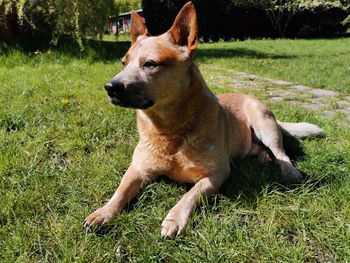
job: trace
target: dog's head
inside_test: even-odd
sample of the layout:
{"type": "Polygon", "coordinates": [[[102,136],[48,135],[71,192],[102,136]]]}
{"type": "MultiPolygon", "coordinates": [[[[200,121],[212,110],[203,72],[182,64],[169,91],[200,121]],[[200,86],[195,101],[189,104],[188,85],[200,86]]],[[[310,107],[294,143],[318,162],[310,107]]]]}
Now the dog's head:
{"type": "Polygon", "coordinates": [[[189,68],[193,61],[193,57],[198,44],[196,12],[192,3],[188,2],[180,11],[175,20],[171,28],[165,33],[159,36],[149,36],[145,25],[142,18],[134,12],[131,15],[131,46],[128,51],[122,59],[122,62],[124,66],[123,70],[107,83],[105,87],[112,103],[121,106],[139,109],[148,109],[159,105],[171,103],[176,96],[186,91],[190,82],[189,68]]]}

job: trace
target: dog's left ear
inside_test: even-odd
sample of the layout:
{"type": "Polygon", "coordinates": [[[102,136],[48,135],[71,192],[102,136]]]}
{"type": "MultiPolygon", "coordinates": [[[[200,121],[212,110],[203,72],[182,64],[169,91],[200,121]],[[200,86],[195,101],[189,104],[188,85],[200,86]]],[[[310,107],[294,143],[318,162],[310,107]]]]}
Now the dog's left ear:
{"type": "Polygon", "coordinates": [[[187,2],[183,7],[177,15],[173,24],[169,31],[175,41],[175,43],[181,46],[187,46],[192,56],[197,48],[198,42],[198,30],[196,12],[194,6],[192,2],[187,2]]]}
{"type": "Polygon", "coordinates": [[[136,42],[138,36],[147,34],[147,29],[144,23],[144,22],[143,18],[138,15],[135,11],[132,11],[131,16],[131,26],[130,30],[131,36],[131,40],[132,44],[136,42]]]}

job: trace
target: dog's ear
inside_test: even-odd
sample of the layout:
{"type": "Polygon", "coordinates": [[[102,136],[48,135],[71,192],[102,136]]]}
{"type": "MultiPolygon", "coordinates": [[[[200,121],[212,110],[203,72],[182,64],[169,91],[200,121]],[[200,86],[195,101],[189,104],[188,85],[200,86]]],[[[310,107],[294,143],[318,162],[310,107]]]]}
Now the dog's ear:
{"type": "Polygon", "coordinates": [[[144,23],[144,22],[143,18],[138,15],[135,11],[132,11],[131,16],[131,26],[130,30],[131,36],[131,40],[132,44],[136,42],[138,36],[147,34],[147,29],[144,23]]]}
{"type": "Polygon", "coordinates": [[[176,43],[181,46],[187,46],[192,55],[196,49],[198,44],[198,29],[196,13],[194,6],[192,2],[187,2],[183,7],[177,15],[173,24],[169,31],[176,43]]]}

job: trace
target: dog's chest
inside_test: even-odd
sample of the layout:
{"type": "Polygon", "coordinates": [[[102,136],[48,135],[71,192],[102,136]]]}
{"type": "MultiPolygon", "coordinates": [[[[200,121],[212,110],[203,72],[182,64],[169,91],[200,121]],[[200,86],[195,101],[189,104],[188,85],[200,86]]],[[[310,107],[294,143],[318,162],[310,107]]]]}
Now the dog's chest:
{"type": "Polygon", "coordinates": [[[153,174],[164,175],[173,180],[179,183],[195,183],[204,177],[208,175],[210,169],[207,162],[203,160],[203,163],[196,160],[191,159],[181,153],[176,153],[178,154],[170,155],[154,154],[148,157],[142,164],[146,166],[142,169],[148,171],[148,173],[153,174]]]}
{"type": "Polygon", "coordinates": [[[206,176],[205,169],[204,169],[200,167],[193,167],[188,169],[180,167],[179,167],[171,173],[167,175],[167,177],[181,184],[191,183],[195,183],[197,182],[204,177],[206,176]]]}
{"type": "Polygon", "coordinates": [[[182,183],[195,183],[212,172],[217,166],[215,159],[207,153],[199,152],[195,149],[188,147],[184,149],[179,147],[176,152],[171,154],[163,152],[153,151],[149,154],[147,160],[144,164],[148,163],[147,168],[151,170],[151,173],[162,175],[164,175],[177,182],[182,183]],[[152,167],[148,166],[152,163],[152,167]]]}
{"type": "Polygon", "coordinates": [[[195,183],[217,170],[222,165],[220,160],[224,160],[222,143],[212,138],[207,139],[207,137],[203,138],[202,133],[191,134],[187,134],[183,136],[173,135],[171,136],[154,133],[144,128],[140,133],[140,141],[138,148],[134,154],[134,160],[137,161],[140,170],[144,171],[148,174],[165,175],[171,179],[180,183],[195,183]]]}

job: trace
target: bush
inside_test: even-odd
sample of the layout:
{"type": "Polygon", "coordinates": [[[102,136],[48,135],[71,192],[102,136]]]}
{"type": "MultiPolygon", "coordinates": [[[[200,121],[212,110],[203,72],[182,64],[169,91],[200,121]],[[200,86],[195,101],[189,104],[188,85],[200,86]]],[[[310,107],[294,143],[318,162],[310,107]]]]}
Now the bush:
{"type": "Polygon", "coordinates": [[[309,11],[302,12],[303,17],[304,21],[303,25],[297,33],[297,36],[302,37],[309,37],[328,36],[342,35],[347,29],[347,25],[343,23],[345,15],[344,16],[344,11],[338,8],[331,8],[326,10],[319,10],[316,12],[309,11]]]}
{"type": "MultiPolygon", "coordinates": [[[[342,22],[348,15],[349,11],[344,0],[324,0],[320,1],[314,0],[193,0],[198,14],[199,32],[200,36],[204,41],[235,38],[260,37],[281,37],[285,36],[289,37],[315,35],[334,35],[346,32],[346,26],[342,22]]],[[[148,29],[153,34],[159,34],[165,32],[171,25],[177,13],[188,0],[142,0],[142,6],[148,29]]]]}
{"type": "Polygon", "coordinates": [[[33,45],[57,44],[57,41],[64,36],[71,38],[82,47],[82,39],[87,36],[96,37],[103,34],[105,30],[108,15],[112,13],[114,8],[114,0],[97,0],[93,1],[85,0],[24,0],[0,0],[0,38],[5,39],[11,38],[18,40],[26,41],[33,45]]]}
{"type": "Polygon", "coordinates": [[[132,10],[137,10],[141,8],[141,1],[139,0],[114,0],[114,3],[117,10],[116,9],[117,13],[119,13],[128,12],[132,10]]]}

